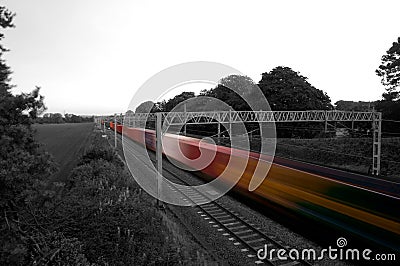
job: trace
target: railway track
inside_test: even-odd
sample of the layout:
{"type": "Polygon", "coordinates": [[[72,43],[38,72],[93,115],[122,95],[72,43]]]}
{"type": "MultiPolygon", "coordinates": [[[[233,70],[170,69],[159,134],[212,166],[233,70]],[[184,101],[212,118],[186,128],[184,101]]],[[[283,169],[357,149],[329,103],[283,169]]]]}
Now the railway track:
{"type": "MultiPolygon", "coordinates": [[[[301,265],[313,265],[306,260],[280,260],[275,252],[274,257],[260,260],[257,255],[258,250],[263,249],[267,246],[267,250],[277,249],[282,249],[289,250],[291,247],[277,239],[273,236],[269,236],[267,232],[263,232],[262,229],[257,227],[250,221],[233,210],[224,206],[220,203],[214,201],[208,202],[208,197],[194,188],[195,187],[180,188],[170,185],[170,189],[175,193],[179,194],[182,200],[190,202],[194,200],[198,202],[205,202],[205,204],[195,206],[197,215],[212,227],[219,233],[226,237],[231,244],[237,247],[238,251],[256,264],[282,265],[286,266],[301,265]]],[[[187,179],[183,179],[172,170],[172,165],[164,163],[163,171],[168,174],[167,178],[172,181],[177,181],[188,186],[194,185],[189,183],[187,179]]],[[[125,148],[143,164],[147,164],[136,155],[134,145],[139,145],[130,141],[125,141],[125,148]]],[[[150,159],[155,163],[154,157],[150,159]]],[[[122,142],[120,136],[118,141],[122,142]]],[[[152,169],[148,164],[147,168],[152,169]]]]}

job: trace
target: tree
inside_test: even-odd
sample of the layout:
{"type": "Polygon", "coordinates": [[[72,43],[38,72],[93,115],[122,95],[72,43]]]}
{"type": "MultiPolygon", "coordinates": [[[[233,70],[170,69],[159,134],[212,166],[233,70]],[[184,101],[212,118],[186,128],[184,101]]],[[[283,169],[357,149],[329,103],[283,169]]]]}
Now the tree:
{"type": "Polygon", "coordinates": [[[125,116],[129,116],[134,115],[134,112],[132,110],[128,110],[127,112],[126,110],[125,116]]]}
{"type": "Polygon", "coordinates": [[[159,111],[158,110],[155,103],[151,101],[146,101],[142,103],[135,109],[135,113],[153,113],[157,111],[159,111]]]}
{"type": "MultiPolygon", "coordinates": [[[[59,124],[60,123],[64,123],[64,121],[61,113],[47,113],[43,115],[43,119],[45,123],[55,123],[59,124]]],[[[66,117],[68,117],[67,115],[66,117]]]]}
{"type": "Polygon", "coordinates": [[[262,78],[259,83],[259,86],[266,97],[270,105],[272,110],[329,110],[333,108],[329,96],[321,90],[317,89],[308,82],[307,78],[292,70],[291,68],[279,66],[273,69],[272,71],[263,73],[262,78]]]}
{"type": "Polygon", "coordinates": [[[386,88],[386,93],[382,93],[385,100],[392,101],[398,99],[400,96],[400,92],[396,90],[399,88],[400,84],[400,38],[399,36],[397,42],[393,42],[392,46],[387,50],[386,54],[382,56],[381,60],[381,64],[376,71],[376,74],[381,78],[381,82],[386,88]]]}
{"type": "Polygon", "coordinates": [[[184,101],[195,97],[195,93],[193,92],[182,92],[182,93],[170,99],[163,104],[163,111],[165,112],[169,112],[175,108],[178,104],[184,101]]]}
{"type": "MultiPolygon", "coordinates": [[[[13,23],[12,22],[15,15],[11,12],[5,7],[4,6],[0,6],[0,27],[4,29],[7,28],[14,27],[13,23]]],[[[0,53],[2,56],[3,52],[7,51],[7,50],[1,43],[0,46],[0,53]]],[[[0,39],[1,41],[4,37],[4,33],[0,33],[0,39]]]]}
{"type": "Polygon", "coordinates": [[[372,110],[374,106],[374,102],[366,102],[360,101],[356,102],[352,101],[348,101],[340,100],[339,102],[338,100],[335,104],[337,110],[348,111],[358,111],[362,112],[366,111],[370,111],[372,110]]]}
{"type": "MultiPolygon", "coordinates": [[[[27,187],[32,183],[34,179],[39,177],[43,169],[39,164],[43,161],[42,155],[38,150],[38,144],[35,142],[31,125],[34,120],[45,108],[43,101],[43,97],[39,95],[39,88],[37,87],[33,92],[14,95],[11,92],[12,85],[9,84],[11,71],[3,59],[3,53],[7,50],[2,46],[0,46],[0,127],[0,170],[0,182],[1,200],[13,199],[27,187]],[[15,165],[21,166],[16,169],[15,165]]],[[[0,25],[3,29],[13,27],[12,20],[14,15],[4,7],[0,7],[0,25]]],[[[5,36],[1,32],[0,40],[5,36]]],[[[3,200],[0,205],[7,203],[3,200]]]]}
{"type": "MultiPolygon", "coordinates": [[[[15,265],[29,264],[32,247],[27,243],[33,239],[41,237],[37,231],[31,230],[26,224],[33,224],[32,219],[36,219],[32,205],[38,204],[36,199],[46,193],[44,181],[52,172],[51,161],[47,155],[39,149],[39,145],[35,141],[31,124],[45,108],[42,95],[40,96],[38,87],[30,93],[22,93],[14,96],[11,92],[10,76],[11,70],[3,58],[4,53],[8,50],[0,43],[0,170],[0,211],[3,217],[0,221],[0,233],[1,237],[0,248],[0,264],[4,265],[17,264],[15,265]],[[25,221],[26,225],[20,222],[25,221]]],[[[4,7],[0,7],[0,27],[4,29],[13,27],[12,20],[15,15],[4,7]]],[[[0,42],[5,35],[0,32],[0,42]]]]}
{"type": "Polygon", "coordinates": [[[251,87],[256,85],[254,83],[250,78],[246,76],[236,75],[230,75],[225,77],[220,80],[218,85],[214,88],[208,91],[202,91],[201,95],[206,96],[212,97],[220,100],[227,104],[237,111],[250,111],[251,109],[243,98],[247,96],[249,97],[251,92],[251,87]]]}

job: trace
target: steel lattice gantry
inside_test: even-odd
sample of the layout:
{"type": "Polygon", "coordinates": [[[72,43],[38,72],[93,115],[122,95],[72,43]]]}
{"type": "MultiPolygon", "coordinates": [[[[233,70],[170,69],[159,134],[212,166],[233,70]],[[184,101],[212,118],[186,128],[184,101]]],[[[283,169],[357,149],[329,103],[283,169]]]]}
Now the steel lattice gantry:
{"type": "MultiPolygon", "coordinates": [[[[357,112],[335,111],[322,111],[318,110],[316,111],[236,111],[194,112],[176,112],[162,113],[163,122],[169,125],[175,125],[207,123],[229,123],[256,122],[316,122],[335,121],[339,122],[366,121],[380,121],[380,113],[376,112],[357,112]]],[[[142,114],[138,114],[133,114],[125,117],[125,122],[145,121],[154,120],[156,119],[156,113],[142,114]]]]}
{"type": "MultiPolygon", "coordinates": [[[[156,121],[158,116],[167,125],[203,124],[217,123],[220,124],[229,124],[230,130],[233,123],[254,122],[262,123],[287,122],[324,122],[326,127],[328,122],[372,122],[373,136],[373,155],[372,170],[374,175],[379,175],[380,170],[381,148],[381,137],[382,115],[380,112],[360,112],[338,111],[313,110],[309,111],[216,111],[194,112],[144,113],[130,114],[126,116],[120,115],[109,116],[108,120],[113,120],[117,123],[123,123],[131,127],[137,126],[141,123],[148,121],[156,121]]],[[[107,118],[101,117],[103,119],[107,120],[107,118]]]]}

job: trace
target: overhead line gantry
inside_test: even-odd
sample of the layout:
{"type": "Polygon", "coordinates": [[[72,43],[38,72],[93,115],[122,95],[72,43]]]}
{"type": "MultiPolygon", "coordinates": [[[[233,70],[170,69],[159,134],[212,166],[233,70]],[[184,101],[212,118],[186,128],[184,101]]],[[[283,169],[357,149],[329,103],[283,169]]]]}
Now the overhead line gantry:
{"type": "MultiPolygon", "coordinates": [[[[206,124],[219,124],[218,130],[220,133],[220,124],[227,124],[230,132],[232,132],[232,124],[249,122],[264,123],[301,122],[321,122],[325,123],[325,131],[329,122],[352,122],[352,126],[356,122],[372,122],[373,147],[372,166],[372,173],[379,176],[381,165],[381,144],[382,114],[379,112],[363,112],[327,110],[291,111],[230,111],[214,111],[192,112],[170,112],[148,113],[133,113],[126,115],[119,115],[115,114],[113,118],[114,122],[122,124],[123,122],[130,127],[136,127],[139,123],[149,121],[157,121],[158,119],[168,126],[175,125],[206,124]]],[[[161,128],[156,127],[156,130],[161,130],[161,128]]],[[[101,120],[105,117],[99,117],[101,120]]]]}

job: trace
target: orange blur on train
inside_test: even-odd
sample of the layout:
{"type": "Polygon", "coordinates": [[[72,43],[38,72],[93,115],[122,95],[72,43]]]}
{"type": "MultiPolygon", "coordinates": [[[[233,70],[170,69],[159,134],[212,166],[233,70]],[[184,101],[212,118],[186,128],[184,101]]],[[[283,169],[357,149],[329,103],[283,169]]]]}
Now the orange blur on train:
{"type": "MultiPolygon", "coordinates": [[[[214,159],[208,166],[200,170],[201,174],[209,179],[217,177],[224,171],[229,160],[246,160],[246,167],[234,189],[238,193],[260,204],[265,204],[272,202],[295,213],[361,237],[381,246],[400,251],[400,221],[399,217],[400,197],[395,194],[388,194],[336,180],[323,175],[301,170],[280,163],[278,159],[270,163],[271,159],[267,156],[252,152],[248,153],[237,149],[210,144],[203,144],[201,150],[207,152],[207,146],[216,151],[214,159]],[[253,192],[248,190],[256,165],[267,168],[271,166],[267,176],[253,192]]],[[[200,139],[180,135],[166,134],[163,138],[163,153],[174,160],[182,161],[182,153],[186,158],[195,159],[200,155],[200,139]],[[176,146],[168,145],[171,140],[179,142],[180,153],[176,151],[176,146]]],[[[155,131],[146,129],[130,128],[117,124],[117,132],[134,141],[146,146],[150,150],[155,151],[155,131]]],[[[188,166],[196,169],[196,165],[191,165],[185,160],[188,166]]],[[[313,165],[304,163],[305,167],[313,168],[313,165]]],[[[110,127],[115,130],[114,123],[110,122],[110,127]]],[[[337,171],[329,168],[329,172],[337,171]]],[[[230,169],[234,173],[236,169],[230,169]]]]}

